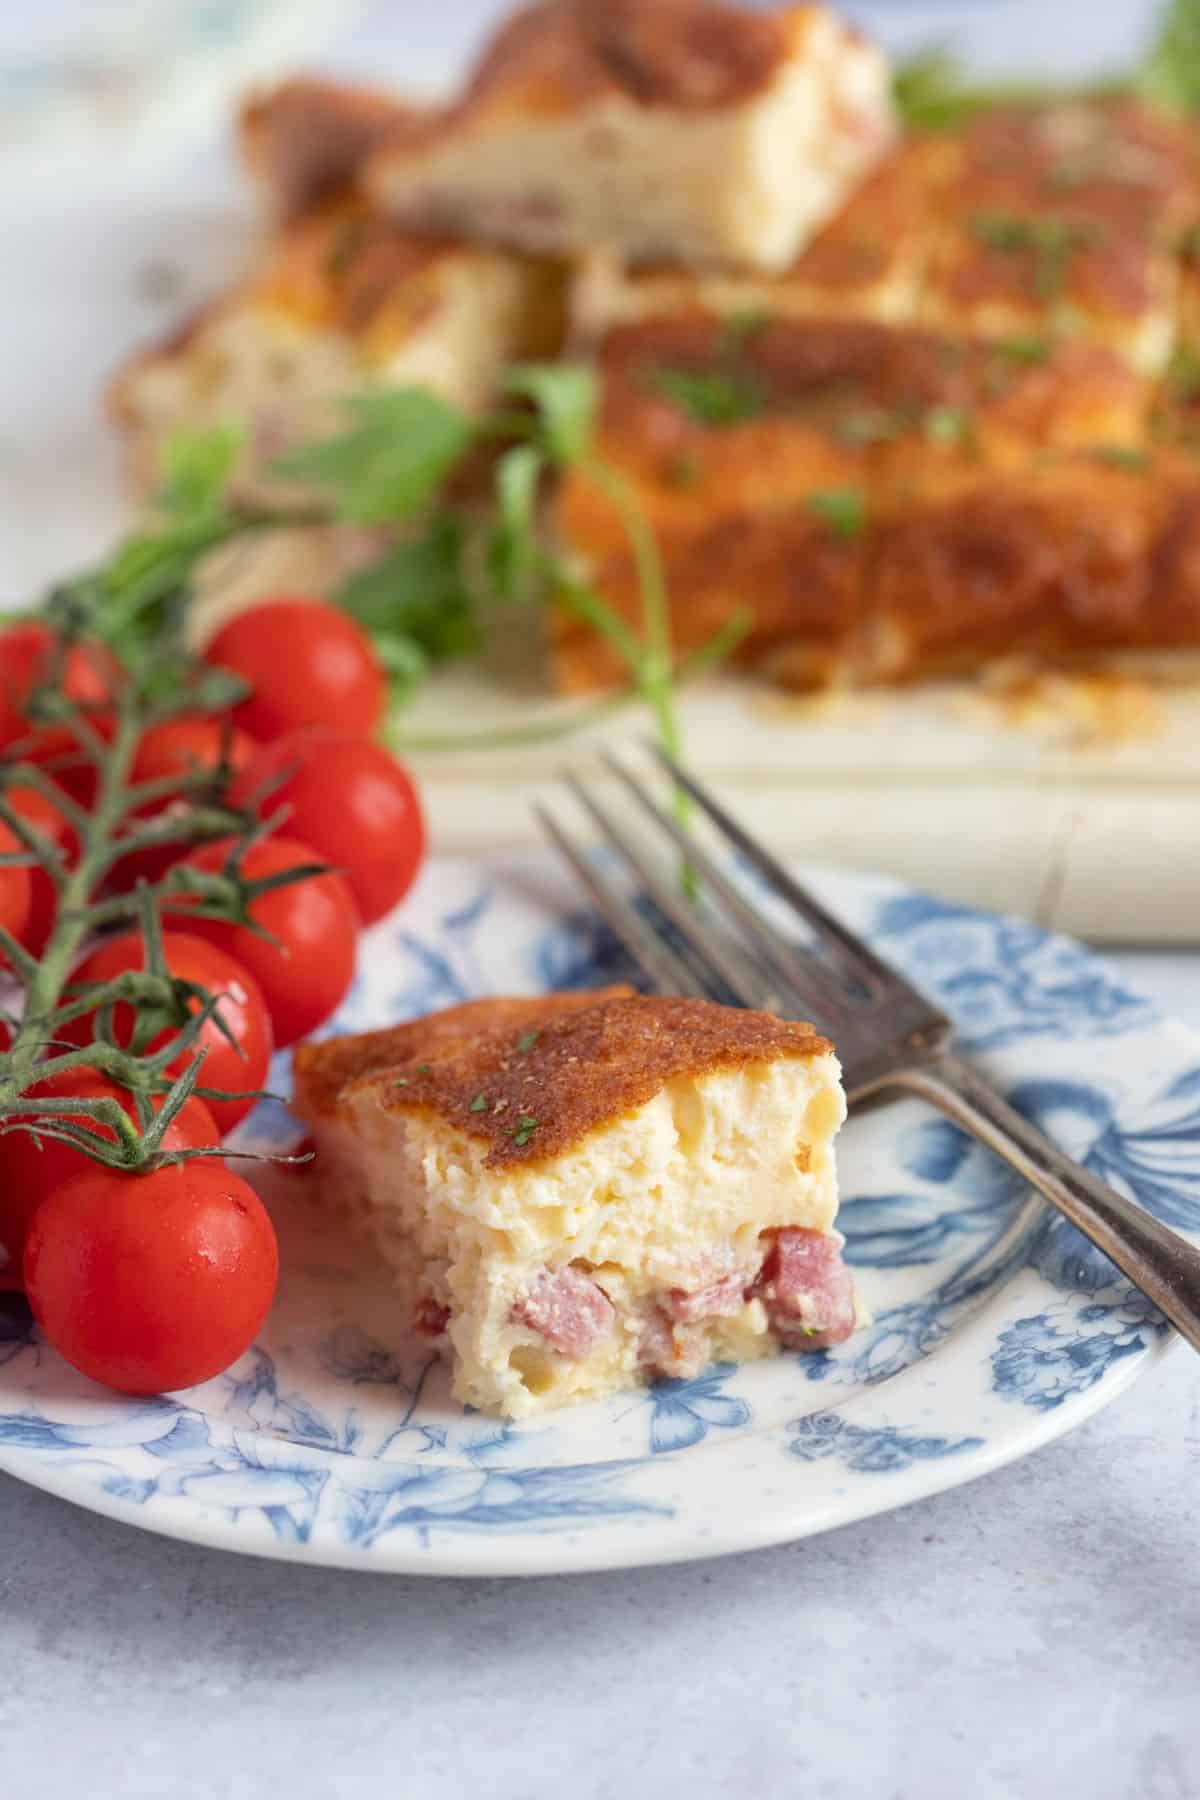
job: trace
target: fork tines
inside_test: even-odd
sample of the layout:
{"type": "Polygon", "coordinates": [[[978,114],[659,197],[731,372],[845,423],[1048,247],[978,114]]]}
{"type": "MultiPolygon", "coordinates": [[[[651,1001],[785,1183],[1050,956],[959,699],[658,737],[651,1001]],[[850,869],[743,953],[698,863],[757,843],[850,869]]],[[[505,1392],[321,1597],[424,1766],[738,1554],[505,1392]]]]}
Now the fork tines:
{"type": "Polygon", "coordinates": [[[600,768],[635,805],[643,832],[637,834],[622,823],[591,780],[574,771],[564,775],[565,784],[611,855],[598,860],[560,819],[541,806],[535,809],[546,832],[580,879],[603,916],[658,991],[698,994],[791,1017],[805,1016],[832,1031],[850,1004],[876,989],[883,966],[768,852],[749,836],[697,780],[656,745],[651,748],[674,784],[675,808],[659,799],[641,777],[607,751],[599,753],[600,768]],[[774,925],[734,871],[730,850],[761,879],[768,898],[781,902],[810,928],[816,943],[807,948],[774,925]],[[713,830],[718,848],[709,849],[689,823],[689,802],[698,807],[713,830]]]}

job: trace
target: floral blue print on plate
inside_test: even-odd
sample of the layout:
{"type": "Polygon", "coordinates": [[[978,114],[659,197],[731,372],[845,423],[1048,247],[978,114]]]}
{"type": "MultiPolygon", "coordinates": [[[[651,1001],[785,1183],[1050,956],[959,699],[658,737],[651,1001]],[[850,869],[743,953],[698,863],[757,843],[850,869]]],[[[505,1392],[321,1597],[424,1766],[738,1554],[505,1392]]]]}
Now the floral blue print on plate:
{"type": "MultiPolygon", "coordinates": [[[[1155,1312],[1070,1227],[1051,1217],[1000,1164],[941,1119],[906,1101],[854,1117],[841,1140],[842,1229],[874,1320],[839,1350],[729,1368],[514,1426],[469,1413],[450,1400],[446,1371],[403,1331],[389,1288],[364,1252],[306,1202],[303,1178],[272,1174],[268,1185],[285,1252],[280,1300],[260,1343],[227,1375],[185,1395],[141,1402],[108,1395],[66,1369],[17,1311],[0,1312],[0,1467],[84,1505],[164,1533],[260,1554],[388,1571],[508,1574],[618,1566],[716,1554],[793,1538],[905,1503],[983,1473],[1067,1431],[1164,1352],[1169,1338],[1155,1312]]],[[[964,1045],[984,1060],[1013,1100],[1095,1170],[1183,1230],[1200,1231],[1200,1040],[1160,1019],[1081,948],[1024,924],[945,904],[892,882],[832,871],[817,878],[825,898],[956,1015],[964,1045]]],[[[406,907],[366,936],[356,985],[331,1030],[355,1031],[487,993],[591,986],[630,975],[621,952],[546,859],[529,857],[434,863],[406,907]]],[[[296,1136],[284,1106],[265,1102],[243,1130],[250,1140],[277,1147],[296,1136]]]]}

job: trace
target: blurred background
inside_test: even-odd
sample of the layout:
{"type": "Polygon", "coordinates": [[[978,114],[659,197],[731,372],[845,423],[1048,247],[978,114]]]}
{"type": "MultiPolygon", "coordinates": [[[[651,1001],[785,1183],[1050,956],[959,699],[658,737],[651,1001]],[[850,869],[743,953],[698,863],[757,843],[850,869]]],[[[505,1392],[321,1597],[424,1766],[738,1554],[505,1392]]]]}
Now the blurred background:
{"type": "MultiPolygon", "coordinates": [[[[10,275],[0,299],[0,606],[18,604],[61,569],[107,543],[123,502],[117,447],[100,414],[99,388],[120,357],[237,275],[254,231],[253,199],[234,172],[227,139],[231,108],[243,89],[304,67],[425,92],[448,86],[502,9],[497,0],[136,0],[43,0],[38,6],[0,7],[0,221],[10,275]]],[[[970,67],[987,74],[1091,75],[1134,62],[1153,27],[1155,0],[1095,0],[1083,17],[1073,0],[854,0],[845,8],[900,57],[934,45],[948,47],[970,67]]]]}

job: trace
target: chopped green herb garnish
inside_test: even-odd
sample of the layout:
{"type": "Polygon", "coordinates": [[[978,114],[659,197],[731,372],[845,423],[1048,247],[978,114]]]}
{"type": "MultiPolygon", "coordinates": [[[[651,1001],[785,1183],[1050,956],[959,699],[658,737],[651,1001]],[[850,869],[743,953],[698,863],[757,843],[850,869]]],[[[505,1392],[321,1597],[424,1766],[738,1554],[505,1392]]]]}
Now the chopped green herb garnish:
{"type": "Polygon", "coordinates": [[[764,309],[746,308],[730,314],[723,322],[722,333],[722,348],[729,354],[736,355],[770,322],[770,313],[764,309]]]}
{"type": "Polygon", "coordinates": [[[961,442],[970,434],[971,416],[966,409],[947,406],[935,406],[926,413],[923,424],[925,436],[931,443],[941,446],[950,446],[961,442]]]}
{"type": "Polygon", "coordinates": [[[766,408],[766,396],[761,383],[753,374],[745,371],[716,369],[693,371],[667,369],[656,373],[656,384],[662,394],[697,423],[712,427],[730,426],[759,417],[766,408]]]}
{"type": "Polygon", "coordinates": [[[889,441],[903,434],[908,422],[904,414],[879,408],[854,411],[843,416],[837,423],[835,434],[841,442],[854,446],[889,441]]]}
{"type": "Polygon", "coordinates": [[[1028,336],[1013,336],[996,340],[995,348],[1012,362],[1024,364],[1035,364],[1046,360],[1050,347],[1046,338],[1030,335],[1028,336]]]}
{"type": "Polygon", "coordinates": [[[811,492],[805,502],[810,512],[828,524],[836,536],[848,540],[861,536],[866,522],[866,505],[863,490],[853,487],[811,492]]]}
{"type": "Polygon", "coordinates": [[[1167,387],[1175,398],[1187,401],[1200,396],[1200,355],[1188,348],[1182,347],[1175,351],[1166,374],[1167,387]]]}
{"type": "Polygon", "coordinates": [[[468,1110],[472,1113],[480,1113],[487,1110],[488,1102],[485,1094],[480,1091],[470,1103],[468,1110]]]}
{"type": "Polygon", "coordinates": [[[699,457],[692,452],[686,450],[673,459],[667,471],[668,478],[673,485],[680,488],[691,488],[699,484],[703,471],[703,466],[699,457]]]}
{"type": "Polygon", "coordinates": [[[432,1065],[427,1062],[422,1062],[415,1065],[416,1072],[420,1074],[427,1074],[432,1072],[432,1065]]]}
{"type": "Polygon", "coordinates": [[[1095,446],[1091,451],[1093,458],[1114,468],[1133,473],[1144,473],[1150,466],[1150,456],[1144,451],[1136,448],[1113,445],[1095,446]]]}
{"type": "Polygon", "coordinates": [[[401,1087],[409,1085],[409,1078],[405,1077],[395,1078],[393,1085],[396,1087],[401,1087]]]}
{"type": "Polygon", "coordinates": [[[538,1040],[541,1034],[540,1030],[533,1030],[523,1035],[519,1040],[517,1046],[518,1052],[523,1054],[528,1052],[538,1040]]]}
{"type": "Polygon", "coordinates": [[[970,227],[973,235],[989,248],[1002,252],[1030,252],[1034,258],[1033,284],[1038,297],[1049,298],[1062,294],[1068,263],[1076,251],[1099,241],[1103,231],[1099,221],[1068,219],[1053,215],[1026,216],[996,212],[982,212],[971,216],[970,227]]]}
{"type": "Polygon", "coordinates": [[[357,216],[346,221],[332,242],[325,263],[326,273],[335,280],[345,274],[366,243],[370,230],[370,220],[365,216],[357,216]]]}
{"type": "Polygon", "coordinates": [[[537,1128],[538,1122],[534,1117],[526,1115],[520,1119],[519,1126],[514,1133],[514,1145],[519,1148],[524,1146],[537,1128]]]}

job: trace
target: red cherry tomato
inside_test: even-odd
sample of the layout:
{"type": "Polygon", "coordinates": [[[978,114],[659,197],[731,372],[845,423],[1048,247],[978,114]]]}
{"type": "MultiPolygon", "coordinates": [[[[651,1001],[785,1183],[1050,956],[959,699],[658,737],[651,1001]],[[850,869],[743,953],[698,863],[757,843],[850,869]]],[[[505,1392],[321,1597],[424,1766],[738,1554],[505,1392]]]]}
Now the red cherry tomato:
{"type": "MultiPolygon", "coordinates": [[[[253,919],[277,941],[272,943],[245,928],[223,922],[194,918],[186,913],[186,899],[181,904],[179,919],[187,918],[186,930],[222,947],[257,978],[273,1024],[276,1046],[283,1047],[305,1036],[337,1009],[352,980],[359,918],[351,892],[342,876],[329,872],[274,889],[260,896],[251,907],[253,919]]],[[[323,860],[308,845],[289,838],[272,837],[252,847],[241,862],[246,878],[257,879],[323,860]]],[[[201,868],[219,872],[228,856],[234,840],[224,840],[201,849],[186,860],[201,868]]]]}
{"type": "MultiPolygon", "coordinates": [[[[49,627],[37,622],[16,625],[0,633],[0,748],[20,741],[20,756],[50,769],[68,792],[82,804],[91,805],[96,789],[96,771],[67,725],[33,726],[24,711],[32,689],[48,676],[51,669],[54,639],[49,627]]],[[[111,735],[112,723],[108,705],[117,679],[116,665],[104,647],[75,645],[67,652],[61,684],[64,693],[85,708],[93,728],[104,737],[111,735]]]]}
{"type": "Polygon", "coordinates": [[[424,856],[424,826],[416,789],[406,769],[383,746],[360,736],[324,728],[310,728],[286,734],[260,750],[230,791],[234,805],[246,805],[257,790],[272,783],[261,809],[268,814],[280,807],[287,807],[287,826],[345,875],[365,924],[386,914],[409,891],[424,856]]]}
{"type": "MultiPolygon", "coordinates": [[[[169,1067],[171,1075],[180,1072],[200,1049],[206,1052],[199,1085],[233,1092],[263,1087],[274,1045],[267,1005],[254,977],[218,945],[180,931],[166,931],[163,936],[164,958],[171,973],[221,996],[220,1017],[234,1041],[232,1045],[213,1019],[202,1030],[196,1049],[186,1051],[169,1067]]],[[[105,942],[76,969],[72,982],[108,981],[127,971],[144,968],[143,944],[139,932],[127,932],[105,942]]],[[[250,1098],[207,1101],[220,1130],[229,1131],[255,1104],[250,1098]]],[[[134,1008],[121,1003],[113,1011],[113,1036],[122,1047],[130,1044],[135,1022],[134,1008]]],[[[94,1015],[89,1014],[67,1026],[62,1034],[69,1042],[91,1042],[94,1015]]],[[[164,1045],[177,1029],[169,1026],[139,1049],[148,1052],[164,1045]]]]}
{"type": "MultiPolygon", "coordinates": [[[[153,728],[142,737],[132,764],[132,779],[138,782],[156,780],[197,772],[214,773],[224,764],[233,776],[242,770],[258,751],[257,741],[233,725],[231,719],[189,714],[153,728]]],[[[106,885],[113,893],[131,890],[139,879],[154,883],[187,852],[185,844],[180,842],[129,854],[113,867],[106,885]]],[[[172,808],[185,817],[189,807],[187,799],[179,798],[142,808],[137,817],[143,820],[162,815],[172,808]]]]}
{"type": "MultiPolygon", "coordinates": [[[[19,1268],[29,1222],[47,1196],[75,1176],[96,1166],[82,1151],[56,1139],[36,1140],[28,1131],[12,1129],[0,1134],[0,1241],[19,1268]]],[[[129,1092],[87,1068],[48,1077],[31,1088],[29,1098],[116,1099],[131,1119],[136,1118],[135,1104],[129,1092]]],[[[184,1105],[164,1134],[163,1151],[210,1147],[221,1143],[218,1127],[206,1103],[193,1096],[184,1105]]],[[[98,1137],[112,1142],[114,1135],[112,1128],[84,1118],[77,1121],[98,1137]]],[[[154,1111],[158,1111],[162,1100],[154,1099],[154,1111]]]]}
{"type": "Polygon", "coordinates": [[[135,753],[132,772],[135,781],[146,781],[198,771],[208,772],[218,769],[223,758],[233,774],[240,773],[254,756],[258,747],[255,739],[236,727],[228,717],[188,715],[157,725],[144,734],[135,753]]]}
{"type": "Polygon", "coordinates": [[[235,721],[258,740],[266,741],[299,726],[324,724],[371,736],[383,713],[386,697],[386,680],[370,641],[359,625],[340,609],[320,601],[282,598],[266,601],[233,617],[217,634],[205,650],[206,661],[242,676],[254,690],[235,710],[235,721]]]}
{"type": "Polygon", "coordinates": [[[190,1387],[218,1375],[249,1348],[271,1307],[278,1275],[278,1250],[272,1223],[253,1189],[215,1159],[195,1159],[139,1176],[97,1169],[75,1177],[46,1198],[34,1218],[26,1240],[23,1269],[29,1303],[46,1339],[69,1363],[93,1379],[128,1393],[147,1394],[190,1387]]]}
{"type": "MultiPolygon", "coordinates": [[[[32,882],[29,868],[17,865],[0,866],[0,924],[15,938],[23,942],[29,924],[32,907],[32,882]]],[[[0,854],[22,854],[22,846],[10,829],[0,821],[0,854]]],[[[0,966],[5,965],[6,959],[0,951],[0,966]]]]}
{"type": "MultiPolygon", "coordinates": [[[[47,754],[52,748],[71,749],[76,741],[66,726],[33,727],[24,712],[31,690],[47,677],[52,666],[53,634],[43,623],[20,623],[0,632],[0,746],[5,746],[37,730],[39,756],[47,754]]],[[[76,645],[67,652],[61,686],[68,697],[97,712],[96,719],[104,719],[104,703],[110,699],[115,669],[103,649],[76,645]]]]}
{"type": "MultiPolygon", "coordinates": [[[[58,849],[69,867],[79,851],[76,833],[67,818],[41,791],[30,788],[11,788],[8,794],[9,802],[15,810],[58,849]]],[[[57,889],[46,870],[34,864],[29,870],[30,886],[30,911],[21,941],[35,955],[40,956],[54,924],[57,910],[57,889]]]]}

